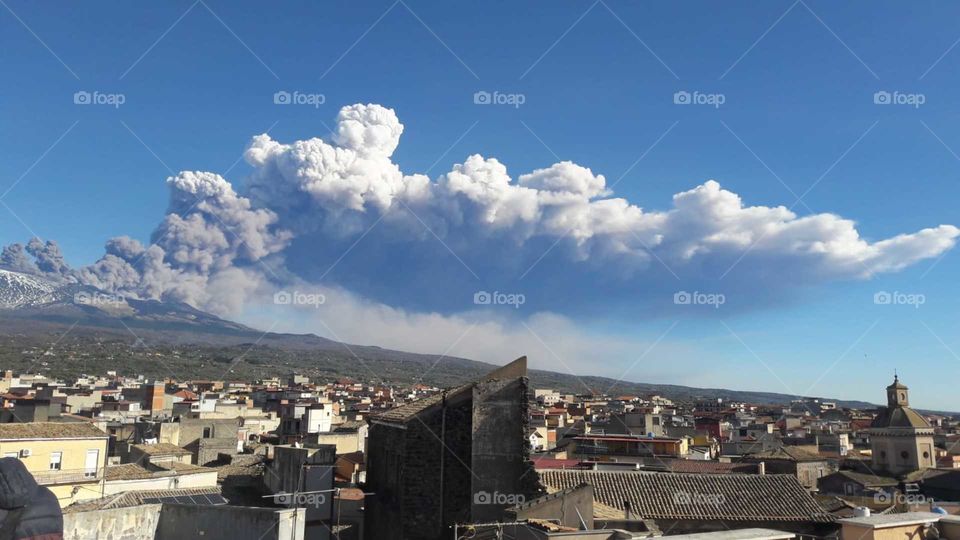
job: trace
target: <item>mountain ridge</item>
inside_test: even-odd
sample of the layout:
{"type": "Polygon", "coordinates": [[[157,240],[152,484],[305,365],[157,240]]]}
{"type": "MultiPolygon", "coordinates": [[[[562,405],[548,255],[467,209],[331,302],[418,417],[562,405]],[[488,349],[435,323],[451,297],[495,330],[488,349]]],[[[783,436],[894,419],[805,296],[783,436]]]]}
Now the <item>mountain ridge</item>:
{"type": "MultiPolygon", "coordinates": [[[[39,277],[0,269],[0,336],[7,337],[6,348],[0,347],[0,359],[7,367],[23,366],[23,348],[17,357],[17,340],[41,350],[45,339],[54,340],[50,351],[43,351],[41,359],[27,357],[26,365],[41,365],[51,373],[72,374],[77,370],[69,364],[83,357],[88,364],[97,362],[98,348],[110,343],[113,357],[129,354],[122,348],[141,347],[147,350],[166,351],[170,363],[187,351],[201,361],[200,369],[184,363],[184,373],[206,373],[204,358],[224,359],[239,351],[227,364],[230,368],[223,375],[240,375],[234,368],[252,353],[258,358],[273,358],[287,363],[272,366],[261,364],[253,373],[283,375],[297,370],[308,371],[321,365],[328,376],[349,375],[363,378],[365,373],[348,365],[358,361],[371,375],[388,374],[400,383],[421,381],[439,386],[458,384],[494,369],[494,364],[463,358],[397,351],[371,345],[346,344],[315,335],[265,332],[206,313],[185,304],[125,298],[73,283],[57,284],[39,277]],[[419,379],[413,376],[425,367],[419,379]]],[[[788,403],[797,397],[773,392],[691,387],[682,385],[620,381],[604,377],[574,375],[544,370],[530,370],[531,384],[568,392],[603,391],[617,395],[658,393],[677,400],[722,398],[753,403],[788,403]]],[[[822,398],[850,408],[877,408],[876,404],[855,400],[838,400],[822,398]]],[[[150,372],[151,365],[133,364],[130,369],[141,369],[137,373],[150,372]]]]}

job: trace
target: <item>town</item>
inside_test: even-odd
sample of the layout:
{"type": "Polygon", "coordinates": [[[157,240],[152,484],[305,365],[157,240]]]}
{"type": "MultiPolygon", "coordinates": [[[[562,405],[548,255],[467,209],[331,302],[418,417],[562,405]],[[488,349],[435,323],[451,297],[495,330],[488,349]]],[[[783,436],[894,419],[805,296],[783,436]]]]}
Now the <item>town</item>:
{"type": "Polygon", "coordinates": [[[960,420],[956,415],[924,414],[910,407],[909,387],[898,378],[875,392],[887,405],[859,411],[820,399],[799,397],[789,404],[742,403],[713,398],[682,402],[663,395],[569,394],[530,386],[524,357],[473,380],[447,389],[424,385],[392,386],[348,379],[313,380],[298,374],[255,381],[150,379],[117,371],[60,381],[37,374],[5,372],[0,383],[0,454],[21,461],[38,486],[49,489],[62,509],[64,538],[180,539],[203,538],[306,540],[530,538],[621,539],[638,538],[759,539],[960,538],[960,420]]]}

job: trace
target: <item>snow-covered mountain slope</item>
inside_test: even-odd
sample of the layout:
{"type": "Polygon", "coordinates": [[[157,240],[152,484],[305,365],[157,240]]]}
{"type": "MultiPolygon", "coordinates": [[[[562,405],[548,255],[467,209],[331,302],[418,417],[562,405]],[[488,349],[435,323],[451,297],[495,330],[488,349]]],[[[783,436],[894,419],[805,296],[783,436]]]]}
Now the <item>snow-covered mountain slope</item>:
{"type": "Polygon", "coordinates": [[[255,330],[204,312],[182,303],[128,298],[122,295],[107,293],[92,287],[72,282],[63,282],[39,276],[11,271],[0,268],[0,318],[7,320],[61,322],[73,323],[89,327],[127,328],[131,325],[160,329],[175,329],[189,331],[223,332],[244,334],[255,330]]]}
{"type": "Polygon", "coordinates": [[[44,304],[54,301],[57,297],[56,292],[60,285],[43,278],[0,269],[0,309],[13,309],[44,304]]]}

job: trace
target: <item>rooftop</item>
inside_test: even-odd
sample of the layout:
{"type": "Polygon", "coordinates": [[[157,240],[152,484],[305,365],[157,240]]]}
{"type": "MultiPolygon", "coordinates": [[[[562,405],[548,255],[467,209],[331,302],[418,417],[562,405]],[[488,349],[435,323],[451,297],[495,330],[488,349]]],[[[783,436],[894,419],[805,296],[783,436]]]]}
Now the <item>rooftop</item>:
{"type": "Polygon", "coordinates": [[[545,485],[558,489],[565,489],[583,483],[593,484],[595,500],[623,512],[625,501],[629,501],[633,512],[643,519],[679,519],[749,521],[799,521],[832,522],[834,517],[826,513],[793,475],[736,475],[618,472],[566,470],[539,470],[541,480],[545,485]]]}
{"type": "Polygon", "coordinates": [[[35,422],[31,423],[12,423],[0,424],[0,440],[58,439],[108,438],[108,434],[88,422],[35,422]]]}
{"type": "Polygon", "coordinates": [[[70,505],[63,509],[64,513],[84,512],[117,508],[123,508],[159,502],[179,502],[189,504],[199,504],[222,505],[227,502],[223,497],[219,487],[206,487],[204,488],[191,488],[164,490],[127,491],[114,495],[101,498],[81,501],[70,505]],[[160,499],[175,499],[181,500],[160,501],[160,499]]]}
{"type": "Polygon", "coordinates": [[[842,470],[835,473],[846,477],[866,487],[875,487],[896,486],[900,483],[896,478],[874,475],[876,474],[861,473],[853,471],[842,470]]]}
{"type": "Polygon", "coordinates": [[[878,514],[865,517],[860,517],[843,519],[838,522],[844,525],[850,525],[875,529],[915,525],[939,521],[944,515],[930,512],[906,512],[908,513],[890,514],[878,514]]]}
{"type": "Polygon", "coordinates": [[[745,457],[753,459],[776,460],[800,462],[819,461],[823,461],[826,459],[819,455],[800,448],[784,446],[773,450],[751,454],[745,457]]]}
{"type": "Polygon", "coordinates": [[[908,427],[911,428],[930,428],[930,425],[924,417],[909,407],[903,406],[882,409],[878,415],[872,422],[870,426],[872,428],[908,427]]]}
{"type": "Polygon", "coordinates": [[[171,443],[158,443],[154,444],[140,444],[132,445],[132,447],[148,455],[154,456],[165,455],[191,455],[191,452],[171,443]]]}
{"type": "Polygon", "coordinates": [[[751,528],[725,531],[670,536],[671,539],[702,540],[784,540],[796,538],[795,534],[776,530],[751,528]]]}
{"type": "Polygon", "coordinates": [[[445,397],[449,399],[473,388],[479,381],[492,380],[500,378],[511,378],[519,376],[526,376],[526,357],[521,357],[498,369],[486,374],[474,381],[449,389],[437,394],[411,402],[402,406],[391,409],[372,417],[371,419],[391,423],[405,423],[432,407],[441,403],[445,397]]]}

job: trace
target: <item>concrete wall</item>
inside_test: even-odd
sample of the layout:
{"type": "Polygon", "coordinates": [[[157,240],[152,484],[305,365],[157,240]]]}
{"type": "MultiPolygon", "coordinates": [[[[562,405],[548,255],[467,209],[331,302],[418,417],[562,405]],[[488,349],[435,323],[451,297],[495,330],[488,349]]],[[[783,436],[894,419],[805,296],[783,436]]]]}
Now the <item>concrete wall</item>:
{"type": "Polygon", "coordinates": [[[226,506],[204,506],[165,504],[162,509],[155,536],[155,540],[181,540],[199,538],[206,540],[303,540],[304,536],[305,513],[303,509],[279,509],[226,506]]]}
{"type": "Polygon", "coordinates": [[[471,468],[473,472],[471,490],[472,499],[471,518],[474,522],[484,522],[495,521],[501,518],[505,509],[518,503],[533,499],[539,495],[537,476],[529,461],[529,446],[525,435],[528,418],[527,385],[525,376],[509,379],[478,382],[473,391],[471,468]]]}
{"type": "Polygon", "coordinates": [[[318,443],[336,445],[336,454],[345,454],[364,450],[363,437],[360,431],[356,432],[321,432],[316,434],[318,443]]]}
{"type": "Polygon", "coordinates": [[[288,507],[295,506],[306,507],[307,517],[311,522],[320,521],[328,523],[332,516],[332,493],[334,474],[335,447],[331,445],[323,445],[318,448],[301,448],[285,446],[274,447],[274,457],[264,475],[264,482],[268,492],[274,494],[283,493],[289,495],[277,499],[277,503],[288,507]],[[299,496],[299,500],[293,500],[292,494],[296,492],[325,492],[299,496]]]}
{"type": "Polygon", "coordinates": [[[942,519],[937,525],[943,538],[950,540],[960,540],[960,521],[955,517],[942,519]]]}
{"type": "Polygon", "coordinates": [[[87,540],[95,538],[108,538],[112,540],[154,540],[161,512],[161,504],[150,504],[135,507],[111,509],[87,512],[69,513],[64,514],[64,540],[87,540]]]}
{"type": "Polygon", "coordinates": [[[842,529],[841,540],[925,540],[924,529],[922,525],[916,525],[878,529],[873,529],[862,527],[857,527],[845,524],[842,529]]]}
{"type": "Polygon", "coordinates": [[[582,519],[588,529],[594,529],[593,511],[594,493],[593,485],[586,485],[568,492],[559,492],[545,496],[510,510],[507,515],[514,521],[521,521],[529,519],[545,519],[564,526],[580,529],[582,519]]]}
{"type": "Polygon", "coordinates": [[[527,379],[524,359],[510,364],[478,381],[475,386],[447,396],[445,401],[431,406],[400,425],[387,424],[374,421],[370,427],[368,443],[366,490],[376,494],[366,499],[366,531],[370,538],[438,539],[451,537],[453,523],[493,521],[502,516],[505,508],[523,500],[531,500],[540,494],[539,478],[528,459],[529,448],[525,434],[527,419],[527,379]],[[504,504],[488,504],[491,500],[504,504]]]}
{"type": "Polygon", "coordinates": [[[470,472],[472,425],[472,393],[468,390],[449,397],[444,404],[429,408],[401,426],[374,423],[369,430],[367,485],[366,490],[377,494],[367,499],[365,526],[369,538],[388,538],[421,539],[448,538],[445,524],[469,522],[472,496],[470,472]]]}

